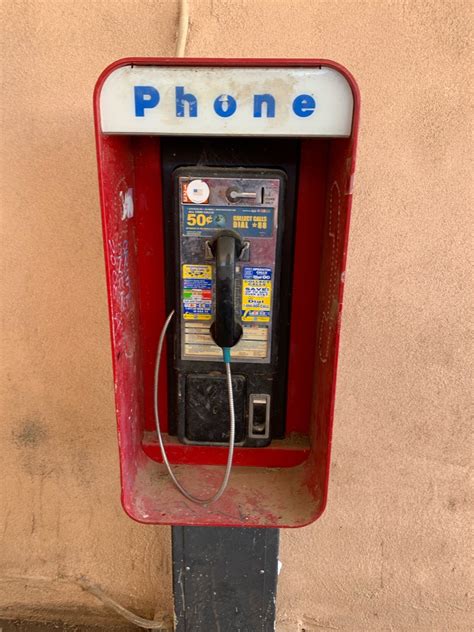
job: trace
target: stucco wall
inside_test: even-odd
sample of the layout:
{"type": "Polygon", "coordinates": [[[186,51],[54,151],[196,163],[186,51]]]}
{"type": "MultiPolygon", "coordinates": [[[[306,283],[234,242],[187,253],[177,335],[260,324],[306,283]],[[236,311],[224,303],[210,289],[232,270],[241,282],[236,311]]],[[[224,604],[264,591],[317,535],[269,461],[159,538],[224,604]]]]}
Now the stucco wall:
{"type": "MultiPolygon", "coordinates": [[[[466,84],[470,6],[469,1],[369,1],[191,0],[191,26],[186,53],[193,56],[324,57],[340,61],[354,73],[362,90],[362,122],[348,266],[329,505],[324,517],[310,528],[282,533],[279,617],[281,630],[469,630],[466,600],[468,569],[467,553],[469,436],[467,415],[468,295],[469,164],[466,84]]],[[[178,4],[173,1],[3,1],[3,104],[1,246],[2,273],[0,553],[0,614],[22,614],[40,608],[47,614],[76,606],[95,607],[95,599],[57,578],[84,573],[125,604],[151,615],[156,604],[171,611],[169,529],[139,526],[125,516],[120,506],[117,449],[91,104],[92,87],[101,70],[116,58],[132,55],[174,55],[178,4]]]]}

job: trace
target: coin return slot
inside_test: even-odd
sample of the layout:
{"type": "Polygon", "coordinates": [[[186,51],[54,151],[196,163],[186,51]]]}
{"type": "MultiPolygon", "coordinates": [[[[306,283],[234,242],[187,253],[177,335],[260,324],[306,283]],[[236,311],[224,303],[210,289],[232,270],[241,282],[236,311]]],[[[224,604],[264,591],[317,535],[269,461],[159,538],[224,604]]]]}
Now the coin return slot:
{"type": "Polygon", "coordinates": [[[253,438],[269,438],[270,407],[270,396],[266,394],[252,394],[250,397],[249,420],[249,436],[253,438]]]}

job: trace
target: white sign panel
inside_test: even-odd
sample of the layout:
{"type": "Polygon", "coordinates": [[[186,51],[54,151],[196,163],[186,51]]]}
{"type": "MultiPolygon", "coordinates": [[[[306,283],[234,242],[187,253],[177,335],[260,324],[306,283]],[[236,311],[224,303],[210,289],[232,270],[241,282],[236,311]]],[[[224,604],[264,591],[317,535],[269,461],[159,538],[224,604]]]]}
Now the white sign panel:
{"type": "Polygon", "coordinates": [[[100,96],[101,129],[104,133],[121,134],[268,136],[347,137],[351,132],[353,109],[353,95],[346,78],[336,70],[326,67],[314,68],[192,67],[126,66],[115,70],[105,79],[100,96]]]}

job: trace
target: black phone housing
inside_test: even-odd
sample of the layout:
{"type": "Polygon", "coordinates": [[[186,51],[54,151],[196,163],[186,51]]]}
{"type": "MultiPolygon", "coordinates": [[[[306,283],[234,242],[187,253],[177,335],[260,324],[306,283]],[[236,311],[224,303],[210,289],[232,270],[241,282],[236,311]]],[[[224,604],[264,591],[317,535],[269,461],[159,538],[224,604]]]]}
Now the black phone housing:
{"type": "Polygon", "coordinates": [[[174,325],[168,339],[169,431],[185,443],[196,445],[213,445],[226,444],[229,439],[229,409],[223,361],[182,360],[180,248],[181,233],[178,182],[179,176],[188,175],[193,177],[280,178],[282,193],[278,209],[278,225],[273,286],[273,301],[270,361],[265,363],[233,362],[232,367],[236,426],[235,441],[237,445],[252,447],[264,447],[273,440],[285,437],[285,423],[289,333],[291,312],[292,246],[293,240],[298,141],[272,139],[257,141],[253,139],[237,139],[223,143],[221,139],[169,139],[162,140],[163,182],[167,283],[167,307],[175,310],[174,325]],[[265,436],[260,436],[255,430],[267,415],[268,429],[265,436]]]}

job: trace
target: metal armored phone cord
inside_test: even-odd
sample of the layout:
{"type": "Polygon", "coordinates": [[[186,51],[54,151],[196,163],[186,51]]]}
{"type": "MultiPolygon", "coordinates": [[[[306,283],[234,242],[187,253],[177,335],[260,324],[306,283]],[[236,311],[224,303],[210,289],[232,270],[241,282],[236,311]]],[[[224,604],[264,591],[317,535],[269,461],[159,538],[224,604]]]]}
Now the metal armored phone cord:
{"type": "Polygon", "coordinates": [[[164,463],[169,474],[176,488],[189,500],[197,504],[205,506],[217,501],[222,495],[227,487],[231,472],[233,459],[235,435],[235,415],[232,382],[231,367],[230,369],[231,356],[229,348],[223,348],[223,357],[225,365],[230,417],[228,454],[226,467],[223,479],[219,488],[215,494],[208,498],[198,498],[187,491],[180,483],[173,472],[167,456],[162,437],[160,425],[158,405],[159,401],[158,392],[159,372],[163,345],[168,327],[175,313],[174,309],[168,316],[162,329],[159,340],[156,356],[154,378],[154,413],[157,435],[164,463]]]}

